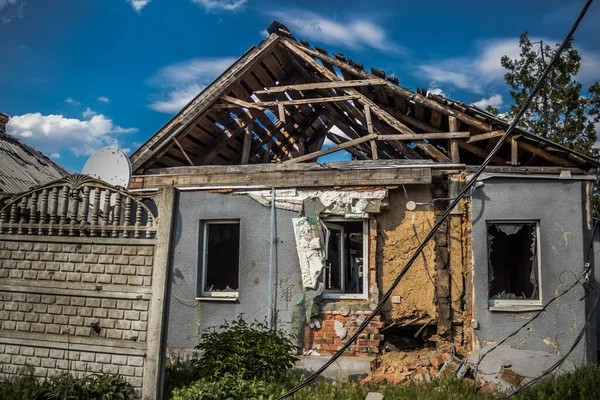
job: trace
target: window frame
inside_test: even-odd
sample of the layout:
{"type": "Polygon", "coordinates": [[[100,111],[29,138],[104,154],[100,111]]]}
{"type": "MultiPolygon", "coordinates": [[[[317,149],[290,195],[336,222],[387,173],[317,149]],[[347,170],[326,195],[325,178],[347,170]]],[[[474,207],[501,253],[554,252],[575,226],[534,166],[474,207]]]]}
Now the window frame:
{"type": "Polygon", "coordinates": [[[239,286],[241,283],[239,278],[240,268],[240,256],[238,252],[238,289],[234,292],[208,292],[204,290],[207,276],[207,272],[208,238],[208,230],[210,225],[223,224],[237,224],[240,232],[240,239],[238,244],[241,248],[241,221],[238,219],[216,219],[214,220],[204,220],[200,221],[202,226],[203,234],[201,252],[201,257],[200,286],[197,299],[229,300],[237,300],[239,297],[239,286]]]}
{"type": "MultiPolygon", "coordinates": [[[[369,256],[369,218],[356,218],[348,219],[341,217],[326,217],[321,219],[325,223],[330,223],[334,225],[340,222],[361,222],[363,226],[363,293],[345,293],[338,291],[329,291],[324,289],[322,297],[325,299],[336,300],[363,300],[368,299],[368,286],[369,264],[370,257],[369,256]]],[[[344,253],[343,256],[344,266],[343,264],[342,278],[344,277],[346,267],[345,262],[346,255],[344,253]]],[[[326,277],[324,266],[321,278],[321,282],[324,284],[326,277]]],[[[342,281],[342,285],[346,282],[342,281]]]]}
{"type": "Polygon", "coordinates": [[[488,272],[487,277],[488,288],[487,291],[488,306],[492,309],[496,309],[520,307],[542,307],[543,305],[542,267],[541,250],[541,239],[540,220],[531,220],[519,219],[517,220],[486,220],[486,248],[488,272]],[[492,224],[535,224],[536,240],[537,280],[539,297],[537,300],[517,299],[490,299],[489,280],[489,268],[492,268],[491,261],[489,255],[490,245],[488,229],[492,224]]]}

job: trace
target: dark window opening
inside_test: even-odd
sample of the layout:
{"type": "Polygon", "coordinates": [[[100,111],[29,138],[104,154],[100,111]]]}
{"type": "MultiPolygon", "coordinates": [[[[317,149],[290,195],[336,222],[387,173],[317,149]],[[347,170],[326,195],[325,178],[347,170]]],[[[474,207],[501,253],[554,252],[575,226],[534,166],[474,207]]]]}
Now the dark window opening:
{"type": "Polygon", "coordinates": [[[338,221],[334,222],[325,222],[328,232],[327,255],[324,277],[325,290],[330,293],[349,294],[362,294],[364,290],[363,283],[363,277],[366,272],[365,265],[364,242],[365,244],[364,221],[338,221]]]}
{"type": "Polygon", "coordinates": [[[539,300],[539,286],[537,248],[537,223],[489,223],[487,227],[488,238],[489,280],[489,298],[493,300],[539,300]]]}
{"type": "Polygon", "coordinates": [[[207,293],[214,292],[237,292],[239,285],[239,256],[240,234],[240,226],[239,222],[205,222],[204,255],[204,272],[203,291],[207,293]]]}

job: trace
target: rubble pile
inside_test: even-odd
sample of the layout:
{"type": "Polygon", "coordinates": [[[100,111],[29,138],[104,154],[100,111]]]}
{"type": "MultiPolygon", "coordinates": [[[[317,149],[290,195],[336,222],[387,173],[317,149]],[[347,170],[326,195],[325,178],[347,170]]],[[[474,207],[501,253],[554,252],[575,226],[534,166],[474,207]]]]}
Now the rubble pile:
{"type": "Polygon", "coordinates": [[[375,372],[361,381],[361,384],[377,383],[385,380],[390,383],[399,384],[407,382],[412,382],[417,383],[428,382],[439,375],[440,371],[446,362],[453,355],[452,347],[449,345],[434,349],[422,349],[411,351],[394,351],[388,352],[378,357],[375,372]]]}

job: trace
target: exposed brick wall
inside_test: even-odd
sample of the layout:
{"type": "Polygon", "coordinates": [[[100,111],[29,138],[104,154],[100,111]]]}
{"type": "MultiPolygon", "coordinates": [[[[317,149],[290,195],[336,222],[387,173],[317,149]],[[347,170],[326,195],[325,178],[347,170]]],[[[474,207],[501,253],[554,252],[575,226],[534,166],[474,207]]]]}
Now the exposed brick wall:
{"type": "Polygon", "coordinates": [[[124,375],[140,397],[143,381],[150,302],[152,291],[152,280],[155,240],[131,239],[75,238],[14,235],[2,235],[0,239],[0,368],[3,373],[12,374],[19,367],[30,363],[35,369],[35,374],[41,377],[67,371],[77,374],[96,372],[112,372],[124,375]]]}
{"type": "Polygon", "coordinates": [[[143,187],[144,178],[142,177],[134,177],[136,176],[132,177],[130,182],[129,189],[142,189],[143,187]]]}
{"type": "MultiPolygon", "coordinates": [[[[364,320],[372,312],[366,311],[355,311],[346,316],[342,315],[339,311],[324,311],[316,318],[320,324],[320,328],[309,329],[306,333],[310,336],[309,340],[312,341],[312,349],[316,350],[318,353],[327,355],[332,354],[339,350],[349,337],[353,335],[364,320]],[[346,334],[341,338],[336,332],[336,321],[346,334]]],[[[375,316],[357,340],[344,354],[346,356],[364,356],[377,355],[379,351],[379,345],[384,336],[378,332],[383,326],[379,316],[375,316]]]]}

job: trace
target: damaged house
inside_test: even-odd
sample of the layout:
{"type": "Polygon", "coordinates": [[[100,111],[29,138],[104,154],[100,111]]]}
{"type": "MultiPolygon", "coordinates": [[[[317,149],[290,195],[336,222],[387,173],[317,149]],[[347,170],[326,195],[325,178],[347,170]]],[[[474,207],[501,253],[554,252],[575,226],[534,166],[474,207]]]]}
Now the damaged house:
{"type": "MultiPolygon", "coordinates": [[[[5,374],[32,358],[39,377],[60,369],[81,372],[113,371],[125,375],[140,397],[158,398],[164,353],[192,353],[202,330],[239,318],[266,323],[296,336],[302,365],[310,369],[325,362],[366,319],[446,208],[504,133],[509,124],[477,108],[421,90],[413,91],[399,85],[398,79],[344,56],[296,39],[286,27],[274,21],[267,39],[251,48],[130,156],[134,174],[128,191],[77,174],[0,200],[0,293],[2,297],[0,354],[5,374]],[[318,163],[320,157],[339,151],[350,153],[352,161],[318,163]]],[[[411,350],[451,347],[463,355],[502,341],[509,348],[558,356],[566,353],[585,323],[592,302],[584,286],[576,284],[585,270],[592,233],[592,189],[599,162],[518,128],[428,245],[391,295],[390,300],[338,362],[341,374],[370,372],[371,362],[385,349],[411,350]],[[558,301],[549,301],[572,286],[558,301]],[[511,335],[527,321],[528,327],[511,335]],[[531,320],[545,306],[544,314],[531,320]]],[[[595,332],[590,329],[568,359],[575,364],[596,362],[595,332]]]]}
{"type": "MultiPolygon", "coordinates": [[[[286,27],[276,22],[269,27],[270,36],[241,57],[132,155],[134,175],[131,188],[144,193],[172,184],[177,191],[166,343],[169,351],[193,350],[200,330],[243,315],[244,319],[264,321],[297,336],[302,354],[331,355],[369,314],[449,202],[507,129],[507,123],[479,109],[417,89],[416,93],[399,85],[398,80],[375,68],[366,71],[361,63],[295,38],[286,27]],[[318,164],[318,158],[336,151],[348,151],[353,161],[318,164]]],[[[519,129],[487,168],[476,188],[452,214],[394,292],[389,304],[345,355],[365,359],[377,355],[385,340],[402,349],[451,343],[469,351],[502,340],[544,306],[545,302],[581,275],[591,234],[591,193],[597,161],[519,129]]],[[[513,347],[562,354],[572,344],[573,330],[584,324],[588,300],[581,301],[585,290],[580,286],[547,309],[544,315],[506,344],[513,347]]],[[[595,338],[589,333],[571,357],[574,362],[585,363],[595,360],[595,338]]]]}

